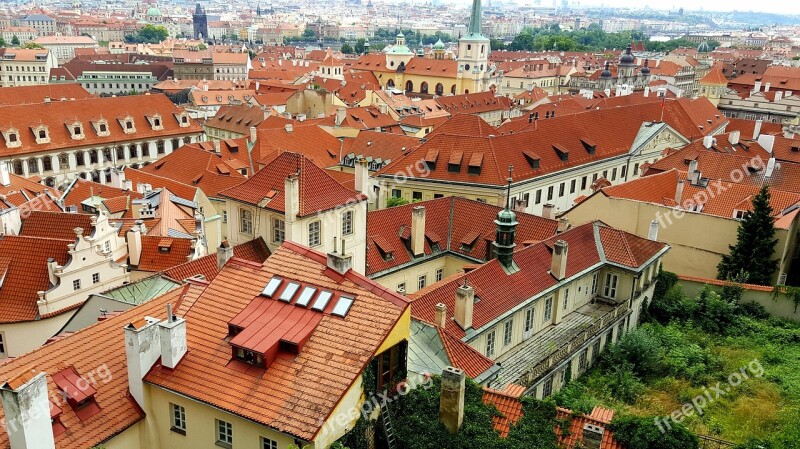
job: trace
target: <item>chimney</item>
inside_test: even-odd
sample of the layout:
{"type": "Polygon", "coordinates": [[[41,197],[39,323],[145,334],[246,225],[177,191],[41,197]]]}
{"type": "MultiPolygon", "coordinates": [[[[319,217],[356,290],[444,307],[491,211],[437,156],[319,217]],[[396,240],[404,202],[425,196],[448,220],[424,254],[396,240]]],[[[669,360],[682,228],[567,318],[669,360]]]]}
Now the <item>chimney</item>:
{"type": "Polygon", "coordinates": [[[543,208],[542,217],[550,219],[555,219],[555,205],[550,203],[548,203],[543,205],[543,208]]]}
{"type": "Polygon", "coordinates": [[[741,132],[739,131],[740,130],[730,131],[728,139],[730,144],[732,145],[736,145],[739,143],[741,132]]]}
{"type": "Polygon", "coordinates": [[[214,152],[217,154],[221,154],[220,143],[220,141],[218,140],[213,140],[213,144],[214,152]]]}
{"type": "Polygon", "coordinates": [[[757,140],[761,133],[762,121],[762,120],[758,119],[760,120],[756,120],[754,128],[753,137],[752,141],[753,140],[757,140]]]}
{"type": "Polygon", "coordinates": [[[161,365],[169,369],[174,369],[186,353],[187,349],[186,321],[182,318],[175,316],[172,311],[172,304],[167,304],[167,320],[158,323],[160,341],[161,359],[161,365]]]}
{"type": "Polygon", "coordinates": [[[255,143],[257,139],[257,128],[255,127],[250,127],[250,138],[249,140],[251,144],[255,143]]]}
{"type": "Polygon", "coordinates": [[[284,125],[285,131],[288,133],[292,133],[293,131],[293,125],[292,123],[288,123],[284,125]]]}
{"type": "Polygon", "coordinates": [[[698,168],[698,162],[695,158],[695,160],[690,161],[688,170],[687,174],[687,178],[692,185],[696,184],[699,180],[700,174],[698,168]]]}
{"type": "Polygon", "coordinates": [[[299,209],[299,177],[297,173],[292,173],[285,180],[285,216],[286,222],[295,222],[299,209]]]}
{"type": "Polygon", "coordinates": [[[657,241],[658,239],[659,224],[657,220],[652,220],[649,227],[648,239],[653,241],[657,241]]]}
{"type": "Polygon", "coordinates": [[[589,423],[585,423],[582,432],[582,447],[586,449],[600,449],[603,436],[605,428],[589,423]]]}
{"type": "Polygon", "coordinates": [[[459,286],[456,291],[456,297],[454,311],[454,318],[456,322],[461,328],[465,330],[472,327],[474,302],[474,289],[466,283],[467,279],[465,276],[463,285],[459,286]]]}
{"type": "Polygon", "coordinates": [[[257,80],[256,80],[255,85],[255,89],[257,92],[260,88],[260,82],[257,80]]]}
{"type": "MultiPolygon", "coordinates": [[[[141,238],[142,234],[135,223],[134,227],[127,231],[126,236],[128,251],[129,263],[133,266],[138,266],[140,261],[142,249],[142,242],[141,238]]],[[[139,219],[137,223],[142,222],[139,219]]]]}
{"type": "Polygon", "coordinates": [[[217,249],[217,266],[219,271],[221,271],[227,262],[233,255],[233,248],[227,240],[223,240],[219,247],[217,249]]]}
{"type": "Polygon", "coordinates": [[[447,313],[447,309],[446,305],[442,303],[438,303],[435,307],[436,311],[435,312],[435,323],[437,327],[444,329],[446,326],[447,313]]]}
{"type": "Polygon", "coordinates": [[[411,239],[411,250],[414,256],[419,256],[424,255],[425,229],[426,221],[426,210],[424,206],[414,206],[412,210],[411,239]]]}
{"type": "Polygon", "coordinates": [[[345,242],[342,238],[342,247],[340,252],[336,254],[336,242],[334,237],[334,250],[327,254],[327,267],[343,275],[352,268],[352,256],[345,255],[345,242]]]}
{"type": "Polygon", "coordinates": [[[148,373],[155,363],[162,355],[157,324],[160,320],[148,317],[134,323],[130,323],[124,327],[128,382],[129,391],[141,408],[146,409],[144,398],[143,377],[148,373]]]}
{"type": "Polygon", "coordinates": [[[569,222],[567,218],[560,218],[557,227],[557,231],[556,229],[557,234],[563,233],[569,229],[569,222]]]}
{"type": "Polygon", "coordinates": [[[764,148],[768,153],[772,154],[775,141],[775,136],[769,135],[764,134],[759,136],[757,140],[758,144],[764,148]]]}
{"type": "Polygon", "coordinates": [[[46,373],[42,372],[35,375],[31,372],[26,371],[19,374],[5,382],[0,389],[5,417],[4,421],[11,449],[55,449],[55,445],[50,412],[50,402],[48,394],[46,373]]]}
{"type": "Polygon", "coordinates": [[[6,187],[10,186],[10,177],[8,164],[5,162],[0,162],[0,185],[6,187]]]}
{"type": "Polygon", "coordinates": [[[440,422],[452,433],[458,433],[463,422],[464,410],[465,386],[465,374],[463,370],[450,366],[446,366],[443,371],[441,378],[441,383],[439,417],[440,422]]]}
{"type": "Polygon", "coordinates": [[[644,89],[643,97],[649,97],[650,90],[649,86],[646,86],[644,89]]]}
{"type": "Polygon", "coordinates": [[[755,81],[754,85],[753,92],[759,92],[761,88],[762,84],[762,82],[760,81],[755,81]]]}
{"type": "Polygon", "coordinates": [[[776,103],[780,102],[783,98],[783,92],[781,91],[776,91],[775,94],[774,98],[774,102],[776,103]]]}
{"type": "Polygon", "coordinates": [[[56,270],[58,266],[57,261],[53,258],[49,258],[47,262],[49,279],[51,286],[57,286],[59,281],[56,275],[56,270]]]}
{"type": "Polygon", "coordinates": [[[773,174],[774,170],[776,166],[776,160],[774,156],[769,158],[766,168],[765,173],[765,178],[771,178],[773,174]]]}
{"type": "Polygon", "coordinates": [[[768,82],[764,84],[764,92],[769,92],[771,85],[772,84],[768,82]]]}
{"type": "Polygon", "coordinates": [[[335,126],[341,126],[345,118],[346,114],[346,109],[342,107],[338,107],[336,111],[335,116],[335,126]]]}
{"type": "Polygon", "coordinates": [[[713,136],[709,135],[703,137],[703,145],[706,149],[710,149],[713,145],[713,136]]]}
{"type": "Polygon", "coordinates": [[[124,189],[126,184],[125,183],[126,180],[124,170],[112,169],[111,172],[111,185],[116,188],[120,189],[124,189]]]}
{"type": "Polygon", "coordinates": [[[361,194],[369,196],[368,188],[369,182],[369,177],[368,162],[364,157],[355,162],[355,190],[361,194]]]}
{"type": "Polygon", "coordinates": [[[566,241],[562,240],[557,240],[554,245],[551,263],[551,274],[559,281],[565,278],[566,274],[568,250],[568,245],[566,241]]]}
{"type": "Polygon", "coordinates": [[[676,186],[675,199],[674,197],[675,202],[679,205],[681,204],[684,187],[685,181],[681,179],[679,179],[676,186]]]}

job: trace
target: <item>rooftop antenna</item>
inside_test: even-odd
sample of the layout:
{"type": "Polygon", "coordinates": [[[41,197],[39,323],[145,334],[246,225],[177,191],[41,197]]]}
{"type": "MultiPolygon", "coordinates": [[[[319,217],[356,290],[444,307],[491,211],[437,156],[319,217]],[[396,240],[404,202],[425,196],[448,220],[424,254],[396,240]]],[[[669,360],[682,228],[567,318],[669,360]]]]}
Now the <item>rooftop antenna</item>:
{"type": "Polygon", "coordinates": [[[508,170],[507,186],[506,205],[506,210],[510,209],[509,204],[510,206],[510,192],[511,188],[512,180],[513,165],[509,165],[508,170]]]}

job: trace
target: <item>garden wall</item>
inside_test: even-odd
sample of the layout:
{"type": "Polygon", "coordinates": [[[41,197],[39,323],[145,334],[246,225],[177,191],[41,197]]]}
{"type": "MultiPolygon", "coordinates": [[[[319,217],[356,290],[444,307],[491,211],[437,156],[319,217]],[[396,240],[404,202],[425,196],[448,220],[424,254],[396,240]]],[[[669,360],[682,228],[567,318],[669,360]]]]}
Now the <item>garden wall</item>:
{"type": "MultiPolygon", "coordinates": [[[[774,298],[773,293],[774,287],[748,284],[741,284],[744,289],[743,297],[741,302],[755,302],[763,306],[770,315],[800,322],[800,310],[796,311],[796,307],[794,302],[783,294],[779,294],[778,298],[774,298]]],[[[684,293],[690,297],[697,297],[707,284],[719,293],[725,284],[725,281],[678,275],[678,282],[682,287],[684,293]]]]}

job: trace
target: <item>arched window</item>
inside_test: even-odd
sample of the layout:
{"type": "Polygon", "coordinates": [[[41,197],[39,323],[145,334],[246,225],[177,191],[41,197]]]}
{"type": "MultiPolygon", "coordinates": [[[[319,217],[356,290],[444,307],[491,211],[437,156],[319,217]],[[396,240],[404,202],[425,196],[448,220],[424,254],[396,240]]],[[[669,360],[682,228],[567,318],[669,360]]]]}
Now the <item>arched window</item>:
{"type": "Polygon", "coordinates": [[[18,160],[16,160],[12,162],[12,169],[14,173],[18,175],[22,175],[24,174],[23,165],[22,161],[18,160]]]}
{"type": "Polygon", "coordinates": [[[455,95],[456,93],[456,86],[454,83],[451,87],[451,94],[455,95]]]}
{"type": "Polygon", "coordinates": [[[39,172],[38,159],[34,158],[32,158],[28,160],[28,169],[29,173],[37,173],[39,172]]]}
{"type": "Polygon", "coordinates": [[[179,140],[177,139],[173,139],[172,142],[172,151],[173,151],[177,150],[180,146],[179,140]]]}
{"type": "Polygon", "coordinates": [[[387,81],[387,88],[394,88],[395,86],[394,80],[390,79],[387,81]]]}
{"type": "Polygon", "coordinates": [[[98,162],[98,155],[97,150],[91,150],[89,153],[90,164],[94,164],[98,162]]]}
{"type": "Polygon", "coordinates": [[[116,157],[117,161],[124,161],[125,159],[125,148],[122,146],[117,146],[116,149],[116,157]]]}
{"type": "Polygon", "coordinates": [[[413,82],[409,80],[409,81],[406,82],[405,86],[405,90],[408,92],[412,92],[413,90],[413,82]]]}
{"type": "Polygon", "coordinates": [[[100,181],[100,172],[97,170],[96,170],[91,173],[91,181],[99,183],[100,181]]]}
{"type": "Polygon", "coordinates": [[[104,162],[111,162],[112,160],[112,156],[111,149],[109,148],[105,148],[101,151],[103,151],[103,158],[104,162]]]}
{"type": "Polygon", "coordinates": [[[465,89],[464,94],[469,94],[469,90],[467,89],[465,89]]]}
{"type": "Polygon", "coordinates": [[[133,158],[138,158],[140,153],[139,152],[139,145],[137,144],[131,144],[130,149],[130,157],[133,158]]]}
{"type": "Polygon", "coordinates": [[[443,95],[444,89],[443,84],[439,83],[437,83],[437,85],[435,87],[435,94],[440,96],[443,95]]]}
{"type": "Polygon", "coordinates": [[[423,81],[420,87],[420,93],[427,94],[428,92],[428,83],[423,81]]]}
{"type": "Polygon", "coordinates": [[[76,159],[76,166],[85,166],[85,156],[84,152],[79,150],[75,153],[76,159]]]}
{"type": "Polygon", "coordinates": [[[53,168],[52,163],[52,157],[50,156],[44,156],[42,160],[43,162],[43,171],[47,172],[52,171],[53,168]]]}
{"type": "Polygon", "coordinates": [[[164,154],[165,150],[164,141],[160,140],[156,142],[157,152],[158,155],[164,154]]]}

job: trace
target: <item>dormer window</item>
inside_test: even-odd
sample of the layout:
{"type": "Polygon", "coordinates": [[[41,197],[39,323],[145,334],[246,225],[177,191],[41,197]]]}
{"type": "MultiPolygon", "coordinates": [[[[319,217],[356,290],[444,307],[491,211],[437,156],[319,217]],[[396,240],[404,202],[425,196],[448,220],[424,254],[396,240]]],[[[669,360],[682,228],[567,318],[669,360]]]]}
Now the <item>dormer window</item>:
{"type": "Polygon", "coordinates": [[[89,382],[80,376],[74,367],[70,366],[55,374],[52,377],[61,394],[82,422],[100,412],[100,408],[95,399],[96,391],[89,382]]]}
{"type": "Polygon", "coordinates": [[[19,134],[19,130],[14,128],[10,128],[2,132],[3,137],[4,137],[7,148],[15,148],[21,146],[21,143],[19,134]]]}
{"type": "Polygon", "coordinates": [[[70,132],[71,138],[74,140],[81,140],[85,138],[82,124],[78,122],[68,123],[67,127],[70,132]]]}
{"type": "Polygon", "coordinates": [[[163,129],[163,125],[161,116],[157,114],[156,115],[150,116],[146,116],[146,118],[150,124],[152,130],[157,130],[155,131],[161,130],[163,129]]]}
{"type": "Polygon", "coordinates": [[[35,136],[37,144],[43,144],[50,143],[49,133],[47,127],[43,125],[38,126],[32,129],[35,136]]]}
{"type": "MultiPolygon", "coordinates": [[[[174,116],[178,122],[180,127],[183,128],[188,127],[190,123],[188,114],[184,111],[179,114],[174,114],[174,116]]],[[[202,101],[207,102],[207,98],[202,101]]]]}
{"type": "Polygon", "coordinates": [[[108,126],[108,122],[104,119],[94,121],[90,121],[97,135],[102,137],[110,135],[109,127],[108,126]]]}
{"type": "Polygon", "coordinates": [[[136,132],[134,121],[131,116],[127,116],[122,118],[118,118],[118,120],[123,129],[126,134],[131,134],[136,132]]]}

